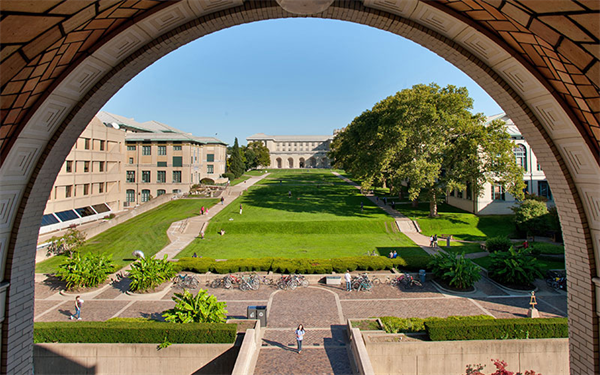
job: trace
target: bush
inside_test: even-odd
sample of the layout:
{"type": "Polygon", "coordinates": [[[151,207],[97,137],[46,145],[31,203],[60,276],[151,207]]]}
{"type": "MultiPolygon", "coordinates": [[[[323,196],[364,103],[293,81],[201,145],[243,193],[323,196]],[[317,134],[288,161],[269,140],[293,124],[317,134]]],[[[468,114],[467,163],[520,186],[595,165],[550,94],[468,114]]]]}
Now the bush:
{"type": "Polygon", "coordinates": [[[438,253],[433,258],[430,263],[434,276],[438,278],[452,287],[460,289],[464,289],[471,288],[481,277],[480,272],[480,268],[472,262],[464,257],[464,253],[458,257],[452,253],[438,253]]]}
{"type": "Polygon", "coordinates": [[[554,318],[518,319],[502,319],[471,321],[433,320],[425,322],[425,327],[430,339],[434,341],[464,340],[518,339],[535,338],[564,338],[568,337],[568,327],[567,318],[554,318]]]}
{"type": "Polygon", "coordinates": [[[82,255],[78,252],[74,252],[71,256],[58,266],[57,276],[62,280],[66,282],[67,289],[95,287],[106,281],[108,275],[115,271],[115,266],[112,262],[112,255],[90,253],[82,255]]]}
{"type": "Polygon", "coordinates": [[[396,333],[425,332],[425,322],[434,321],[443,321],[447,320],[458,321],[456,320],[467,321],[492,320],[496,318],[488,315],[478,315],[476,316],[452,316],[445,318],[432,317],[426,318],[403,318],[387,316],[379,318],[382,322],[384,329],[387,333],[396,333]]]}
{"type": "Polygon", "coordinates": [[[229,181],[233,181],[235,178],[235,177],[234,173],[227,172],[222,174],[222,177],[230,179],[229,180],[229,181]]]}
{"type": "Polygon", "coordinates": [[[176,323],[225,323],[227,311],[225,302],[218,302],[216,296],[208,294],[206,290],[200,289],[195,297],[187,289],[182,293],[176,293],[172,299],[177,303],[173,309],[164,311],[162,315],[166,321],[176,323]]]}
{"type": "Polygon", "coordinates": [[[131,264],[131,268],[129,272],[129,278],[131,279],[130,290],[133,291],[148,291],[154,289],[158,286],[174,277],[176,273],[173,264],[167,260],[167,256],[166,254],[162,260],[155,259],[154,257],[148,258],[142,258],[131,264]]]}
{"type": "Polygon", "coordinates": [[[512,243],[510,239],[506,237],[494,237],[486,240],[486,247],[487,249],[490,253],[495,252],[502,251],[500,252],[507,251],[508,251],[512,245],[512,243]]]}
{"type": "Polygon", "coordinates": [[[184,257],[180,259],[174,264],[174,268],[176,272],[186,271],[190,271],[198,273],[205,273],[209,271],[213,267],[215,260],[212,258],[202,258],[184,257]]]}
{"type": "Polygon", "coordinates": [[[518,230],[529,235],[544,234],[549,228],[549,224],[548,211],[546,203],[531,199],[522,201],[517,207],[510,208],[515,212],[515,223],[518,230]]]}
{"type": "Polygon", "coordinates": [[[531,254],[531,250],[522,248],[520,249],[515,249],[511,247],[508,252],[497,252],[490,255],[491,262],[488,268],[488,276],[502,284],[510,285],[529,286],[536,278],[540,278],[543,276],[536,259],[531,254]]]}
{"type": "Polygon", "coordinates": [[[547,243],[542,243],[536,242],[529,244],[529,248],[532,250],[532,254],[547,254],[560,255],[564,255],[565,251],[564,250],[564,246],[551,244],[547,243]]]}
{"type": "Polygon", "coordinates": [[[237,329],[237,324],[206,323],[176,324],[161,322],[149,321],[110,320],[105,322],[34,322],[34,343],[41,343],[163,343],[166,339],[172,343],[233,343],[236,337],[237,329]]]}

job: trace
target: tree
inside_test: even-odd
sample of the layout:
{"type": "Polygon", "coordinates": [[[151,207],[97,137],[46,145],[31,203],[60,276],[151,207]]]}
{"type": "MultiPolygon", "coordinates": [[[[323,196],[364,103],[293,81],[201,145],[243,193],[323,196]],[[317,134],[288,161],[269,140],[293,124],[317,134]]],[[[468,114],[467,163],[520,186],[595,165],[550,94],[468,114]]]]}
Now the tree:
{"type": "Polygon", "coordinates": [[[216,296],[208,294],[205,289],[200,289],[195,297],[187,289],[182,293],[176,293],[172,298],[176,303],[175,308],[165,311],[162,315],[167,322],[178,323],[220,323],[225,322],[227,311],[225,302],[218,302],[216,296]]]}
{"type": "Polygon", "coordinates": [[[231,153],[229,167],[229,171],[234,174],[235,178],[238,178],[242,176],[245,170],[244,167],[244,163],[242,153],[240,148],[238,144],[238,140],[236,136],[234,144],[231,150],[231,153]]]}
{"type": "Polygon", "coordinates": [[[525,232],[527,236],[534,236],[537,234],[542,234],[549,229],[549,212],[545,203],[534,199],[528,199],[523,201],[516,207],[511,208],[515,214],[515,221],[517,228],[521,231],[525,232]]]}
{"type": "Polygon", "coordinates": [[[344,169],[362,181],[362,188],[369,189],[376,184],[389,187],[396,192],[404,183],[408,188],[409,199],[415,200],[422,196],[430,202],[430,216],[437,216],[437,206],[447,192],[456,189],[465,190],[468,183],[475,196],[479,196],[486,182],[499,183],[505,189],[520,199],[523,195],[522,169],[516,164],[512,150],[514,146],[501,121],[496,121],[486,125],[484,114],[471,114],[473,101],[468,95],[467,88],[458,88],[451,85],[441,89],[437,84],[424,85],[420,84],[401,91],[379,102],[370,110],[365,111],[334,138],[331,147],[330,155],[335,167],[344,169]]]}
{"type": "Polygon", "coordinates": [[[246,160],[246,169],[252,169],[261,166],[265,167],[270,166],[270,153],[268,148],[261,142],[257,141],[248,144],[244,149],[244,153],[246,160]]]}
{"type": "Polygon", "coordinates": [[[86,235],[76,229],[70,228],[63,236],[59,237],[52,237],[50,240],[50,244],[47,249],[47,255],[57,255],[65,253],[70,257],[85,243],[86,235]]]}

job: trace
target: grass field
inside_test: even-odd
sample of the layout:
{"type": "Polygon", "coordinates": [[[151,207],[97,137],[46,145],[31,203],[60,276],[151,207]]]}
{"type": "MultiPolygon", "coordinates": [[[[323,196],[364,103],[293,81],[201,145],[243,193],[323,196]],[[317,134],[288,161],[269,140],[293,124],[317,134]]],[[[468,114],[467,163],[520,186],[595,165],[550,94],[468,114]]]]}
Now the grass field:
{"type": "Polygon", "coordinates": [[[450,247],[445,246],[445,240],[439,240],[438,243],[445,251],[454,253],[458,255],[462,254],[463,252],[466,254],[482,252],[483,250],[481,249],[479,244],[467,243],[456,242],[452,242],[450,247]]]}
{"type": "Polygon", "coordinates": [[[259,182],[212,219],[206,231],[204,240],[197,239],[180,253],[178,257],[190,256],[194,253],[203,256],[220,259],[273,256],[293,258],[326,258],[361,255],[374,250],[385,256],[394,248],[400,255],[425,254],[423,250],[397,230],[393,220],[366,198],[361,196],[357,190],[326,170],[304,170],[273,170],[271,175],[259,182]],[[222,229],[226,232],[223,237],[217,233],[222,229]],[[243,215],[239,213],[240,203],[243,208],[243,215]],[[361,212],[361,201],[364,208],[361,212]]]}
{"type": "MultiPolygon", "coordinates": [[[[90,239],[86,243],[81,249],[81,253],[96,252],[113,254],[113,262],[122,267],[133,261],[131,253],[135,250],[142,250],[147,257],[154,255],[170,242],[166,233],[171,223],[197,215],[201,206],[211,207],[219,200],[215,199],[180,199],[171,201],[145,213],[141,214],[90,239]]],[[[55,256],[36,265],[36,273],[48,273],[55,272],[59,264],[63,262],[65,256],[55,256]]]]}
{"type": "Polygon", "coordinates": [[[429,211],[429,203],[420,203],[416,209],[409,205],[397,205],[396,208],[405,215],[417,221],[422,230],[422,234],[429,236],[435,234],[451,234],[455,239],[477,241],[485,241],[488,237],[505,236],[511,236],[516,230],[512,215],[478,216],[446,204],[442,204],[438,206],[439,217],[433,218],[428,217],[429,211]]]}

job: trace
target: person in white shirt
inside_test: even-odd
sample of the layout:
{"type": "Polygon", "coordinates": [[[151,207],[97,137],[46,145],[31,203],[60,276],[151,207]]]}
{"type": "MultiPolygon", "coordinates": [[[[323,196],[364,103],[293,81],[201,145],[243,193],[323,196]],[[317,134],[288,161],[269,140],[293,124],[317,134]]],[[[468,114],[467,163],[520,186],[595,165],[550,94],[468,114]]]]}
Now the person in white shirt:
{"type": "Polygon", "coordinates": [[[351,275],[349,270],[347,270],[345,274],[346,287],[346,291],[350,292],[351,290],[351,275]]]}

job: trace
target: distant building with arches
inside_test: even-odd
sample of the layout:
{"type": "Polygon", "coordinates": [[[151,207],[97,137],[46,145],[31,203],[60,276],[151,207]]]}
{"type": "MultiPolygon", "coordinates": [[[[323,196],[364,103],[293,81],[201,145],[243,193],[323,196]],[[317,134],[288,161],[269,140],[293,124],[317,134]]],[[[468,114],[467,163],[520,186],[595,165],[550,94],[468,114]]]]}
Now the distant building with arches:
{"type": "MultiPolygon", "coordinates": [[[[548,200],[548,205],[554,205],[553,197],[548,182],[541,166],[531,148],[515,124],[505,113],[487,117],[487,124],[495,120],[501,120],[505,122],[506,131],[507,131],[514,143],[513,151],[517,164],[523,168],[523,179],[526,185],[524,192],[528,194],[536,195],[544,197],[548,200]]],[[[517,204],[516,198],[503,190],[501,185],[497,184],[486,183],[479,197],[474,197],[469,183],[464,191],[450,191],[447,195],[447,203],[451,205],[473,213],[485,215],[496,214],[513,214],[511,208],[517,204]]]]}
{"type": "Polygon", "coordinates": [[[270,168],[281,169],[310,168],[330,168],[331,164],[327,154],[330,149],[330,145],[334,135],[267,135],[263,133],[258,133],[246,138],[248,143],[257,141],[262,143],[269,149],[271,161],[270,168]]]}

